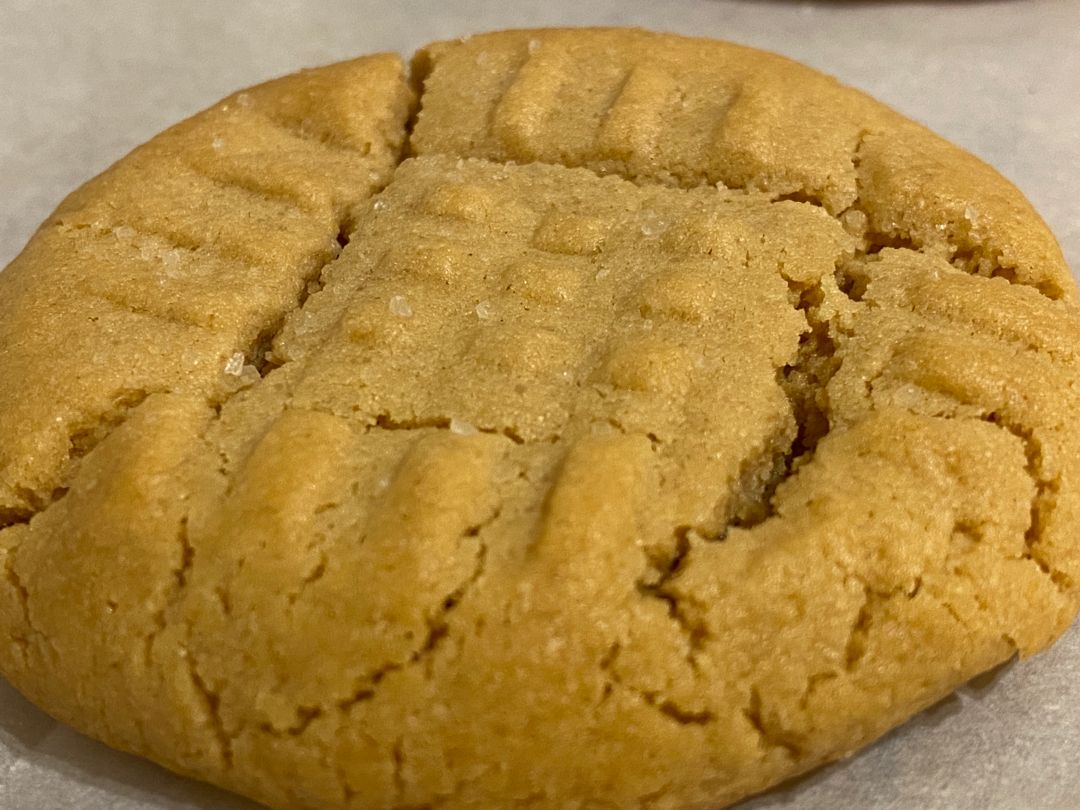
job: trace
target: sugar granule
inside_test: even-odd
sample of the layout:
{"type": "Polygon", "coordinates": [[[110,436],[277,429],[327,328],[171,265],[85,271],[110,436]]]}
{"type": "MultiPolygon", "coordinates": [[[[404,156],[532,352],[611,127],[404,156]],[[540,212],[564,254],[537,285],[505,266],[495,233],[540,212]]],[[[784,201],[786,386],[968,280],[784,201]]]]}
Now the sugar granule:
{"type": "Polygon", "coordinates": [[[224,368],[224,373],[231,376],[239,376],[243,373],[245,356],[242,352],[236,352],[227,361],[224,368]]]}
{"type": "Polygon", "coordinates": [[[394,295],[389,300],[388,304],[390,312],[397,316],[405,318],[410,317],[413,313],[412,307],[404,296],[398,295],[394,295]]]}

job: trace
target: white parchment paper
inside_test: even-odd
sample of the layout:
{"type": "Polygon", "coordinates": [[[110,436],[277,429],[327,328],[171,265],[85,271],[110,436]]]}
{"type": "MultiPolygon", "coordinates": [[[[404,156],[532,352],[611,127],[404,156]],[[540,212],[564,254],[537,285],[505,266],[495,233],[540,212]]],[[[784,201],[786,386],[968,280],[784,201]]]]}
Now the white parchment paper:
{"type": "MultiPolygon", "coordinates": [[[[703,0],[548,0],[542,3],[435,0],[430,2],[204,0],[80,2],[0,1],[0,266],[12,258],[64,194],[161,129],[241,86],[307,66],[374,51],[410,51],[426,41],[482,30],[527,25],[629,24],[723,38],[782,52],[860,87],[991,162],[1024,190],[1055,231],[1075,272],[1080,265],[1080,3],[1069,0],[1016,0],[1012,2],[727,2],[703,0]]],[[[745,804],[746,810],[864,808],[868,810],[1074,810],[1080,807],[1080,629],[1075,627],[1053,650],[968,688],[856,756],[745,804]]],[[[163,808],[239,810],[253,805],[87,740],[36,710],[0,679],[0,810],[156,810],[163,808]]]]}

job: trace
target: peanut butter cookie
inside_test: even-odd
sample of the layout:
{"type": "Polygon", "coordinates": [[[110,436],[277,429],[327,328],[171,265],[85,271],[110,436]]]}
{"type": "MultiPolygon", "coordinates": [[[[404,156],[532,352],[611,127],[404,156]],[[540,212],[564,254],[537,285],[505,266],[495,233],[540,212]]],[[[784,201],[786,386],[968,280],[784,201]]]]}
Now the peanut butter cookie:
{"type": "Polygon", "coordinates": [[[0,671],[35,703],[89,735],[279,808],[720,807],[861,747],[987,668],[1048,646],[1080,608],[1080,320],[1075,285],[1054,239],[1020,193],[985,164],[858,92],[783,58],[733,45],[625,29],[502,32],[426,47],[406,73],[396,56],[375,56],[297,74],[239,93],[157,137],[68,197],[0,278],[0,671]]]}

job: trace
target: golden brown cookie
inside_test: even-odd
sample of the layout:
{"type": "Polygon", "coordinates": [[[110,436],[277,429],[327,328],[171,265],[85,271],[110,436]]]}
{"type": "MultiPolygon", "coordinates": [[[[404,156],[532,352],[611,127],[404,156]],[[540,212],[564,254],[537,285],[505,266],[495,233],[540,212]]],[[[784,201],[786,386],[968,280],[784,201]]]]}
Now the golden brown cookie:
{"type": "Polygon", "coordinates": [[[409,85],[395,56],[375,56],[298,74],[237,94],[161,135],[67,198],[0,279],[0,614],[0,671],[37,704],[91,736],[280,808],[504,807],[667,808],[721,806],[860,747],[996,663],[1043,649],[1070,624],[1080,604],[1080,318],[1073,281],[1053,238],[1022,196],[989,167],[861,94],[785,59],[730,44],[625,30],[503,32],[429,46],[416,57],[409,85]]]}

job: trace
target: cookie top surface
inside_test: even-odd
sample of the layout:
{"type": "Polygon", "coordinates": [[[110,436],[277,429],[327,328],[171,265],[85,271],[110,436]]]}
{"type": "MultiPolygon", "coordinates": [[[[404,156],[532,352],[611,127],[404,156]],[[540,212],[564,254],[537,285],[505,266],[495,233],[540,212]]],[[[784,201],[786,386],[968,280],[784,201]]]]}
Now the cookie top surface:
{"type": "Polygon", "coordinates": [[[732,801],[863,745],[979,672],[1050,644],[1078,609],[1080,433],[1075,425],[1080,325],[1072,280],[1053,239],[1020,193],[982,163],[855,91],[782,58],[723,43],[621,30],[508,32],[429,46],[414,58],[411,90],[395,57],[376,56],[302,73],[240,93],[154,139],[67,199],[0,279],[0,405],[0,564],[0,670],[34,701],[91,735],[278,807],[485,806],[681,807],[732,801]]]}

